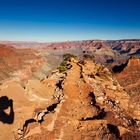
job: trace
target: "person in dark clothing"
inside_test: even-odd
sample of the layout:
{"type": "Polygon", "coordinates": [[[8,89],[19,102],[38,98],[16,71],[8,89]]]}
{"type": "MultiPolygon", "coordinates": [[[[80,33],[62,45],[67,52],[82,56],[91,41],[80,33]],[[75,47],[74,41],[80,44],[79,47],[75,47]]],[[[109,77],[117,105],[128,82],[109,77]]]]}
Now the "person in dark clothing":
{"type": "Polygon", "coordinates": [[[9,100],[7,96],[4,96],[0,97],[0,121],[4,123],[11,124],[14,122],[14,115],[13,104],[13,100],[11,99],[9,100]],[[10,113],[8,114],[4,111],[9,108],[10,106],[10,113]]]}

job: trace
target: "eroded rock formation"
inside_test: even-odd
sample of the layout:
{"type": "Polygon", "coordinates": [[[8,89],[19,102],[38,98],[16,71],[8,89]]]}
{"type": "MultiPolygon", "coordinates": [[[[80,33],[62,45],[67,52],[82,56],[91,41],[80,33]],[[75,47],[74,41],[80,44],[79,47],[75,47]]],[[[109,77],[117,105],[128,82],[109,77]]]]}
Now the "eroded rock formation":
{"type": "Polygon", "coordinates": [[[0,44],[0,81],[9,79],[13,78],[18,79],[24,81],[25,81],[33,77],[33,73],[34,73],[39,69],[41,72],[41,67],[42,67],[44,63],[46,66],[46,60],[41,56],[37,50],[30,48],[15,48],[12,46],[8,45],[0,44]]]}
{"type": "MultiPolygon", "coordinates": [[[[72,66],[66,71],[60,74],[59,70],[53,71],[48,77],[41,81],[33,80],[29,80],[24,88],[20,86],[20,83],[11,81],[0,86],[0,92],[1,96],[7,96],[8,98],[13,100],[14,122],[9,124],[0,121],[0,126],[1,132],[0,139],[15,139],[19,140],[23,139],[28,140],[55,140],[53,139],[62,140],[76,140],[85,139],[89,140],[93,139],[106,140],[114,140],[118,139],[129,140],[138,139],[140,136],[140,114],[139,105],[133,101],[131,97],[127,93],[119,84],[115,78],[114,78],[109,70],[101,65],[94,63],[91,61],[78,61],[72,58],[67,63],[72,66]]],[[[8,106],[3,110],[7,113],[8,106]]]]}

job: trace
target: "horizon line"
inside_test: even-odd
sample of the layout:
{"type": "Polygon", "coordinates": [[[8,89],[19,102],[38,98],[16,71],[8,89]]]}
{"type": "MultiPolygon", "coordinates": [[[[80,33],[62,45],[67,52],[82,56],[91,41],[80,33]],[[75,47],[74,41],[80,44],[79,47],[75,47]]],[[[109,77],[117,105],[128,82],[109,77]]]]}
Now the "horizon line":
{"type": "Polygon", "coordinates": [[[27,40],[0,40],[0,43],[54,43],[69,42],[73,42],[88,41],[140,41],[140,38],[121,38],[119,39],[78,39],[80,40],[77,39],[73,40],[75,39],[69,40],[62,40],[58,41],[60,40],[52,41],[41,41],[27,40]]]}

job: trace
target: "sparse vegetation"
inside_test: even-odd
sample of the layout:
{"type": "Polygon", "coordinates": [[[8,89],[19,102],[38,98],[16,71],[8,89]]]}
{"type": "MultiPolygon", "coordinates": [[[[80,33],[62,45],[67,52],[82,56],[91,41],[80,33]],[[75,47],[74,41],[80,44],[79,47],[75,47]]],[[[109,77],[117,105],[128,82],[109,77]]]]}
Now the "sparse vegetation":
{"type": "Polygon", "coordinates": [[[64,60],[60,65],[58,68],[60,72],[64,72],[67,71],[68,67],[67,69],[67,61],[64,60]]]}
{"type": "Polygon", "coordinates": [[[64,62],[65,61],[69,61],[71,59],[69,58],[73,58],[77,59],[77,56],[74,55],[69,53],[67,53],[63,55],[64,62]]]}
{"type": "Polygon", "coordinates": [[[70,64],[66,63],[71,60],[69,59],[71,58],[77,59],[78,58],[74,55],[69,53],[67,53],[63,55],[63,61],[58,68],[60,72],[64,72],[71,68],[70,64]]]}

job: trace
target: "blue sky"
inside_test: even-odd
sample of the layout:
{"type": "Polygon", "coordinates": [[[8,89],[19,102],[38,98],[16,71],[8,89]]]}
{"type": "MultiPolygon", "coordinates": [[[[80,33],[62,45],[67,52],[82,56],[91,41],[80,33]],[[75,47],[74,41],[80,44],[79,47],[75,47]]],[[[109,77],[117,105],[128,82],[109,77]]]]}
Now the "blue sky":
{"type": "Polygon", "coordinates": [[[140,39],[140,0],[0,0],[0,40],[6,40],[29,41],[40,41],[44,42],[57,41],[77,40],[90,39],[122,39],[129,38],[129,39],[133,38],[140,39]]]}

